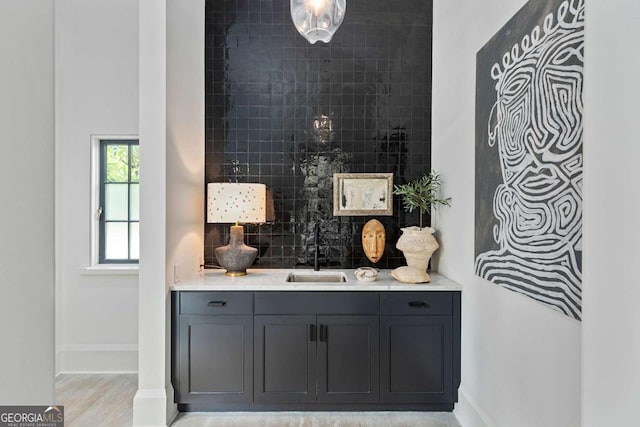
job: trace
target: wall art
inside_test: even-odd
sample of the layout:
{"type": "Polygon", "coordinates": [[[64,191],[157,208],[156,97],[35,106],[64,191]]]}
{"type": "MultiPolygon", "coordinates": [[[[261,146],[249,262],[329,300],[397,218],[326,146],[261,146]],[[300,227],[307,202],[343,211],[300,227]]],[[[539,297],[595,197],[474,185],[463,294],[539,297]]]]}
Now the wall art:
{"type": "Polygon", "coordinates": [[[333,176],[333,212],[334,216],[358,216],[377,215],[388,216],[393,215],[393,199],[392,195],[393,187],[393,173],[335,173],[333,176]]]}
{"type": "Polygon", "coordinates": [[[583,176],[583,98],[584,0],[547,1],[531,0],[477,53],[475,177],[475,271],[477,275],[513,291],[518,292],[576,319],[581,319],[582,188],[583,176]]]}

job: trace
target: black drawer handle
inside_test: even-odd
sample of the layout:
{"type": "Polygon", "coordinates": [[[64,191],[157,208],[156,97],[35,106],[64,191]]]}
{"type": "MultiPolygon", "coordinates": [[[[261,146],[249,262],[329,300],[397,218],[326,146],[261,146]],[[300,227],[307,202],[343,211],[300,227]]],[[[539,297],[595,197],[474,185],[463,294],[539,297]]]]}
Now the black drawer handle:
{"type": "Polygon", "coordinates": [[[422,301],[411,301],[407,304],[411,307],[414,308],[429,308],[432,306],[426,302],[422,301]]]}
{"type": "Polygon", "coordinates": [[[216,300],[212,301],[209,301],[208,304],[209,307],[225,307],[227,304],[227,302],[222,300],[216,300]]]}
{"type": "Polygon", "coordinates": [[[326,325],[320,325],[320,336],[319,341],[322,342],[327,342],[328,336],[328,326],[326,325]]]}
{"type": "Polygon", "coordinates": [[[316,325],[314,324],[310,324],[309,332],[310,336],[310,341],[313,342],[316,340],[316,325]]]}

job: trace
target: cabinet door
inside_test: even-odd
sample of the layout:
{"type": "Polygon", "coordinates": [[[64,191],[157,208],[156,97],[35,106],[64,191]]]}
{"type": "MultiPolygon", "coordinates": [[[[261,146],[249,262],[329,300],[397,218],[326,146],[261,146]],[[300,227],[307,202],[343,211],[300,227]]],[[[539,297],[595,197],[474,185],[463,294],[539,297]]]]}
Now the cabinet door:
{"type": "Polygon", "coordinates": [[[307,315],[261,315],[254,317],[255,338],[254,343],[254,367],[255,381],[254,398],[256,403],[303,403],[316,402],[316,317],[307,315]]]}
{"type": "Polygon", "coordinates": [[[372,315],[336,316],[318,316],[318,402],[325,403],[377,403],[379,399],[379,317],[372,315]]]}
{"type": "Polygon", "coordinates": [[[178,362],[179,381],[176,385],[176,402],[181,403],[248,403],[252,402],[253,380],[252,370],[253,360],[253,315],[231,315],[227,316],[180,316],[180,338],[178,362]]]}
{"type": "Polygon", "coordinates": [[[381,380],[380,401],[384,403],[447,403],[452,401],[452,332],[451,317],[445,316],[381,316],[381,380]]]}

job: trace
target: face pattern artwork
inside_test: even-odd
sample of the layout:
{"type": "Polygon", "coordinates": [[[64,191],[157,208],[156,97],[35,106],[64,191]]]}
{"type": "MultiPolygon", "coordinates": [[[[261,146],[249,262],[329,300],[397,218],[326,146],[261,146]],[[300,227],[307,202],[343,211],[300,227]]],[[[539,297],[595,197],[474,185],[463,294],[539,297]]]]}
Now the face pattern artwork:
{"type": "Polygon", "coordinates": [[[497,249],[476,252],[475,269],[477,275],[507,288],[524,294],[579,320],[581,311],[582,180],[583,157],[582,153],[583,121],[584,0],[561,1],[557,9],[545,16],[541,26],[536,26],[524,35],[521,40],[502,55],[502,61],[492,64],[490,75],[495,84],[495,100],[486,123],[486,143],[498,152],[501,178],[493,193],[493,213],[496,222],[492,230],[497,249]]]}
{"type": "Polygon", "coordinates": [[[362,235],[362,243],[365,254],[371,262],[376,263],[380,260],[384,252],[386,240],[386,234],[384,226],[381,222],[375,219],[371,219],[363,226],[362,235]]]}

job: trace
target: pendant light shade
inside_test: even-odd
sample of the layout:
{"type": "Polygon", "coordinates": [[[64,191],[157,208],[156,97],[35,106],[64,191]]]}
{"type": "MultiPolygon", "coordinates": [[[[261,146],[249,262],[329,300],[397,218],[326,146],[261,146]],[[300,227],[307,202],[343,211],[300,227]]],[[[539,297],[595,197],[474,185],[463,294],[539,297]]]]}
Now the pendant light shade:
{"type": "Polygon", "coordinates": [[[318,40],[328,44],[341,24],[344,18],[346,10],[346,0],[290,0],[290,11],[293,22],[298,32],[312,44],[315,44],[318,40]]]}

